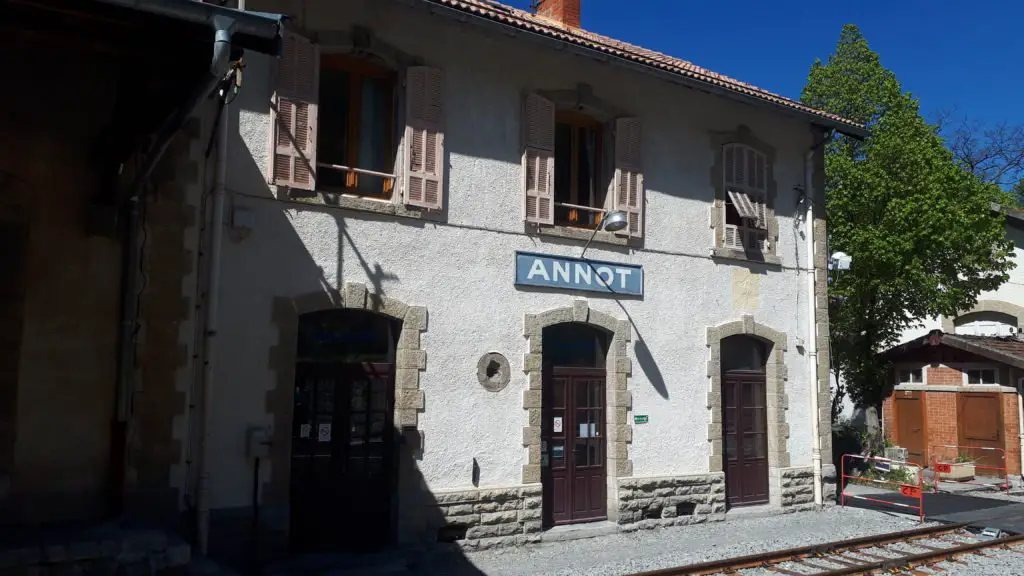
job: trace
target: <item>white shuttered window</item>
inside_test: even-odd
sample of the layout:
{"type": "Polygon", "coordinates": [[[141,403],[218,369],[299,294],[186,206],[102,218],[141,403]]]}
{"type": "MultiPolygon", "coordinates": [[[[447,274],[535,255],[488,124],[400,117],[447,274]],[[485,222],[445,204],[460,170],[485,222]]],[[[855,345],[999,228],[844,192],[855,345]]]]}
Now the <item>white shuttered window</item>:
{"type": "Polygon", "coordinates": [[[746,250],[766,250],[768,246],[767,222],[768,162],[764,154],[748,146],[740,144],[728,144],[723,147],[724,172],[723,178],[726,195],[723,219],[725,247],[746,250]]]}

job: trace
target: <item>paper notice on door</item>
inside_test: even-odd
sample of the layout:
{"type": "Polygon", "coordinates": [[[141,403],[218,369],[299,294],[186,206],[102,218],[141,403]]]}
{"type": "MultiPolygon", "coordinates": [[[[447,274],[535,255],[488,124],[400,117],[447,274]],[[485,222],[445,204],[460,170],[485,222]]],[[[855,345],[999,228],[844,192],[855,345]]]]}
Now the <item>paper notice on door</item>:
{"type": "Polygon", "coordinates": [[[311,431],[311,424],[305,423],[300,425],[300,438],[309,438],[311,431]]]}
{"type": "Polygon", "coordinates": [[[329,442],[331,439],[331,423],[322,423],[318,425],[318,442],[329,442]]]}
{"type": "Polygon", "coordinates": [[[579,426],[579,431],[578,438],[589,438],[590,436],[589,431],[590,433],[590,426],[586,423],[580,423],[579,426]]]}
{"type": "Polygon", "coordinates": [[[563,417],[553,417],[553,432],[557,433],[561,433],[563,430],[563,417]]]}

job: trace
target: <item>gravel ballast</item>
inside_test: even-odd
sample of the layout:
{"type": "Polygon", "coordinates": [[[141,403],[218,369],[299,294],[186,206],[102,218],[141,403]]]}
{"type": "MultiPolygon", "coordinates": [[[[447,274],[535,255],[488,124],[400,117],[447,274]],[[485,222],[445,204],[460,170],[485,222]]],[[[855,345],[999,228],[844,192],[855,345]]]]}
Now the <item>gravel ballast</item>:
{"type": "Polygon", "coordinates": [[[477,574],[517,576],[562,575],[619,575],[814,544],[912,529],[935,524],[922,524],[910,518],[861,509],[836,507],[820,512],[805,512],[757,518],[736,518],[723,522],[617,534],[592,539],[547,543],[523,548],[469,553],[461,562],[469,561],[478,570],[477,574]]]}

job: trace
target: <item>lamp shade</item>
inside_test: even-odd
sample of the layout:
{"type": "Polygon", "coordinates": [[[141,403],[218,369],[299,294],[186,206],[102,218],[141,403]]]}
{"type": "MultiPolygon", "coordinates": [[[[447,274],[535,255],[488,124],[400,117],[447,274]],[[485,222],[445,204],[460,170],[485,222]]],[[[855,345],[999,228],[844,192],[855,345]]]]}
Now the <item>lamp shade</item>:
{"type": "Polygon", "coordinates": [[[629,224],[628,215],[621,211],[614,211],[609,213],[608,213],[602,222],[602,228],[607,231],[612,232],[620,231],[626,228],[629,224]]]}

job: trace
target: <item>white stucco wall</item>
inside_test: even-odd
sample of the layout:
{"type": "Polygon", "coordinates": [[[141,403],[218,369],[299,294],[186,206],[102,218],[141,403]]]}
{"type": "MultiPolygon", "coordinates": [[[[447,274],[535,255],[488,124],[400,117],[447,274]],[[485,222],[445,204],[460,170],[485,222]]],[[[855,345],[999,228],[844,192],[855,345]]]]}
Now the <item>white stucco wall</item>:
{"type": "MultiPolygon", "coordinates": [[[[521,438],[528,419],[521,400],[528,383],[522,369],[527,343],[523,335],[523,316],[569,305],[582,295],[519,290],[512,285],[516,249],[578,257],[583,243],[522,234],[519,102],[524,89],[572,89],[581,81],[593,86],[595,96],[616,104],[642,120],[646,197],[645,248],[639,251],[597,244],[588,249],[589,258],[644,265],[646,295],[639,301],[588,297],[590,307],[635,324],[628,352],[632,362],[633,414],[648,414],[650,423],[634,426],[629,453],[636,477],[706,473],[710,455],[706,327],[752,314],[756,321],[786,334],[791,466],[811,466],[810,398],[806,357],[796,346],[798,337],[808,343],[806,278],[794,268],[805,265],[803,226],[795,228],[796,198],[792,187],[803,183],[803,160],[812,138],[807,123],[681,87],[641,74],[442,18],[377,0],[340,2],[314,1],[288,3],[300,24],[346,31],[352,23],[370,26],[381,39],[444,70],[445,141],[448,157],[446,222],[438,223],[288,204],[273,199],[266,183],[270,87],[267,59],[248,54],[244,89],[236,101],[238,138],[233,138],[229,164],[231,205],[254,213],[254,228],[246,239],[224,243],[222,312],[213,408],[217,424],[210,442],[215,452],[212,491],[214,508],[246,505],[252,473],[244,452],[245,428],[268,422],[264,394],[276,385],[267,354],[277,340],[277,328],[271,321],[272,298],[296,296],[354,281],[408,304],[427,307],[430,321],[421,341],[428,360],[420,381],[427,402],[419,422],[426,439],[420,471],[431,490],[471,487],[472,458],[481,464],[480,486],[519,485],[527,453],[521,438]],[[711,261],[710,211],[714,194],[708,175],[714,160],[707,132],[733,130],[742,123],[775,148],[780,267],[711,261]],[[505,354],[512,365],[512,382],[500,393],[486,392],[475,379],[479,355],[492,350],[505,354]],[[754,273],[755,307],[736,307],[733,284],[754,273]]],[[[272,2],[250,2],[250,10],[279,10],[272,2]]]]}

